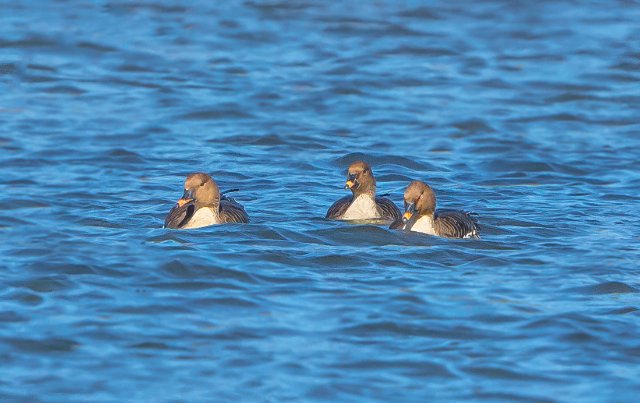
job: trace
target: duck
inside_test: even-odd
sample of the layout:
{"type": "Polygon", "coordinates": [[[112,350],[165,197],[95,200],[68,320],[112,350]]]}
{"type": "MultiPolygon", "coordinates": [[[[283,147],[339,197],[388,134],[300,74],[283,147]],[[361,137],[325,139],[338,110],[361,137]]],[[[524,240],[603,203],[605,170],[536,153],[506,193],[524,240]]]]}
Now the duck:
{"type": "Polygon", "coordinates": [[[376,197],[376,181],[370,165],[363,161],[356,161],[349,166],[347,172],[347,179],[344,188],[351,190],[352,195],[343,197],[334,203],[327,211],[325,218],[337,220],[363,220],[378,219],[386,221],[395,221],[401,219],[401,213],[397,206],[390,200],[384,197],[376,197]]]}
{"type": "Polygon", "coordinates": [[[404,199],[405,211],[401,219],[391,224],[390,228],[395,229],[400,229],[428,234],[448,238],[473,238],[478,239],[480,236],[480,228],[476,220],[468,212],[452,210],[436,210],[436,196],[434,190],[424,182],[416,180],[410,183],[407,187],[404,193],[404,199]]]}
{"type": "Polygon", "coordinates": [[[220,193],[218,186],[211,176],[201,171],[187,175],[184,184],[184,193],[167,215],[164,222],[164,228],[179,229],[186,229],[199,228],[217,224],[232,223],[249,223],[249,218],[243,207],[233,199],[220,193]]]}

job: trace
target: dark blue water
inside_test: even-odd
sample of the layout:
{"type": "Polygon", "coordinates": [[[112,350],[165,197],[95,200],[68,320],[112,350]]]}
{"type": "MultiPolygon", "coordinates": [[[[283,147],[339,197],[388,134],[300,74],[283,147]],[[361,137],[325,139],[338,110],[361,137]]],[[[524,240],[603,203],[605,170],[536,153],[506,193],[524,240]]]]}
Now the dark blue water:
{"type": "Polygon", "coordinates": [[[583,2],[372,2],[82,2],[2,3],[0,10],[0,377],[0,400],[334,400],[505,400],[594,401],[638,399],[640,254],[640,5],[639,1],[583,2]],[[343,196],[346,165],[361,157],[373,165],[380,189],[399,204],[408,181],[419,178],[436,188],[442,206],[476,211],[482,226],[482,240],[449,240],[391,231],[383,227],[324,221],[322,217],[332,202],[343,196]],[[211,173],[223,189],[241,188],[234,196],[245,206],[253,223],[176,232],[162,229],[163,218],[181,194],[184,175],[199,170],[211,173]]]}

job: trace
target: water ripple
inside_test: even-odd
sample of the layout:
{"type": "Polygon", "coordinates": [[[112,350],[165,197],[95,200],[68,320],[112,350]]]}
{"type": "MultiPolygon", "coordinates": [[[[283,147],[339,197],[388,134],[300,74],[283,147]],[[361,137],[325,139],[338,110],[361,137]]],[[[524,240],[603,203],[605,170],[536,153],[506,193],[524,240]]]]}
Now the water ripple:
{"type": "Polygon", "coordinates": [[[629,1],[569,3],[454,2],[424,5],[389,2],[234,1],[217,4],[122,1],[100,5],[74,2],[37,4],[7,3],[0,32],[2,97],[0,129],[0,280],[0,399],[8,401],[69,400],[209,400],[214,389],[218,400],[341,400],[345,401],[488,400],[635,400],[638,391],[637,362],[639,229],[638,116],[638,2],[629,1]],[[477,212],[482,228],[481,240],[450,240],[390,230],[380,222],[334,222],[323,218],[331,203],[350,193],[343,189],[347,165],[362,158],[373,166],[378,190],[402,207],[404,189],[411,179],[427,180],[437,192],[438,205],[477,212]],[[193,171],[207,171],[248,210],[252,223],[181,231],[162,229],[163,218],[181,195],[184,176],[193,171]]]}

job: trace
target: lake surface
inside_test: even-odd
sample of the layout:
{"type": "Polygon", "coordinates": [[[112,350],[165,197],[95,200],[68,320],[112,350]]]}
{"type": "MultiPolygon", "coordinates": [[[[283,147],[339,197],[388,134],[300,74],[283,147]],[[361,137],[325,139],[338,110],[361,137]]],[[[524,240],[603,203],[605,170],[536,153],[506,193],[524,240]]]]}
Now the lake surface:
{"type": "Polygon", "coordinates": [[[0,361],[0,400],[110,400],[381,401],[467,400],[616,401],[637,399],[639,393],[640,333],[640,5],[638,1],[445,2],[277,2],[86,2],[2,3],[0,14],[0,361]],[[403,190],[412,178],[427,181],[437,192],[441,207],[463,208],[480,214],[481,240],[450,240],[322,219],[329,205],[342,196],[347,164],[362,157],[372,164],[379,190],[401,205],[403,190]],[[163,218],[182,193],[183,177],[194,170],[210,172],[223,189],[240,188],[233,196],[246,207],[252,223],[183,231],[163,230],[163,218]]]}

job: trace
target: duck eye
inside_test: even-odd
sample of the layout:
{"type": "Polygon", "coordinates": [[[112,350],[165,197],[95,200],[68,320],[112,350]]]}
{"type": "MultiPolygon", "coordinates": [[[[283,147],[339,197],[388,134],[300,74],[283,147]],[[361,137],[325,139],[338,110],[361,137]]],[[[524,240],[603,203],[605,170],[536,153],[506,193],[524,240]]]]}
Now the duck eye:
{"type": "Polygon", "coordinates": [[[201,187],[205,185],[205,182],[202,182],[200,185],[201,187]]]}

